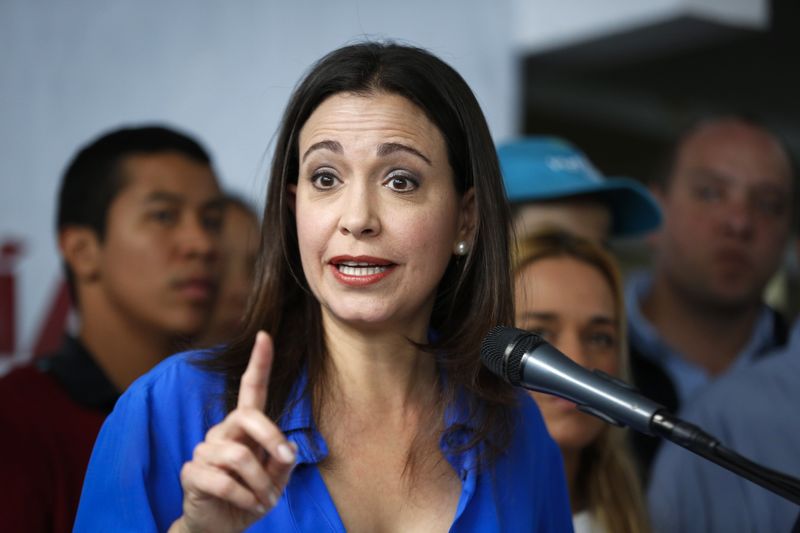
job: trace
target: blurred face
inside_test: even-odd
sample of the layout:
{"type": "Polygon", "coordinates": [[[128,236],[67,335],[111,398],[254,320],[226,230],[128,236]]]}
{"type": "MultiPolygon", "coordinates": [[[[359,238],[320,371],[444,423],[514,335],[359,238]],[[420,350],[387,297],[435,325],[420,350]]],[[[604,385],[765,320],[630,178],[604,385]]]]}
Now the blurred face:
{"type": "Polygon", "coordinates": [[[702,127],[685,141],[679,152],[668,189],[657,194],[664,210],[665,220],[663,228],[656,238],[658,269],[677,291],[702,303],[725,307],[748,306],[760,302],[763,289],[780,264],[790,230],[792,186],[788,161],[775,140],[765,132],[737,121],[727,120],[702,127]]]}
{"type": "Polygon", "coordinates": [[[216,344],[230,340],[239,329],[252,287],[254,276],[254,268],[258,247],[259,229],[256,218],[250,213],[237,205],[229,205],[225,212],[220,251],[222,277],[214,310],[205,337],[208,344],[216,344]]]}
{"type": "MultiPolygon", "coordinates": [[[[599,369],[611,375],[617,375],[619,371],[620,330],[612,290],[604,276],[595,267],[571,257],[552,257],[538,260],[520,270],[515,279],[516,321],[517,327],[535,332],[576,362],[590,369],[599,369]]],[[[550,434],[564,451],[579,451],[589,445],[600,435],[605,423],[594,417],[578,411],[573,403],[554,396],[530,392],[541,410],[550,434]]]]}
{"type": "Polygon", "coordinates": [[[379,93],[367,96],[337,94],[327,99],[316,109],[302,128],[299,138],[300,168],[297,185],[289,187],[294,203],[300,252],[304,272],[312,291],[321,304],[324,318],[368,328],[394,327],[421,341],[425,337],[437,287],[450,260],[457,240],[468,237],[471,192],[463,197],[456,191],[443,137],[421,110],[405,98],[395,95],[379,93]]]}
{"type": "Polygon", "coordinates": [[[543,229],[555,227],[600,244],[607,242],[611,228],[611,214],[608,207],[601,202],[588,199],[559,200],[557,201],[536,202],[519,207],[514,217],[514,227],[516,234],[519,238],[543,229]]]}
{"type": "Polygon", "coordinates": [[[223,211],[219,188],[210,167],[173,152],[131,156],[124,161],[122,169],[128,181],[109,207],[105,239],[100,243],[99,284],[109,307],[133,325],[173,335],[194,335],[207,323],[216,289],[216,256],[223,211]]]}

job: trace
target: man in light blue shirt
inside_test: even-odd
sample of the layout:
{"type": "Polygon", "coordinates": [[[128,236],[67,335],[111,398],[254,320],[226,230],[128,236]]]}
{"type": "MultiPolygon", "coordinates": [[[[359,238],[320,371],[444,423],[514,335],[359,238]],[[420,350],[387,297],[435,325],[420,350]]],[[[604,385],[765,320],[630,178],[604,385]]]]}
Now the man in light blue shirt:
{"type": "MultiPolygon", "coordinates": [[[[717,381],[695,400],[682,415],[716,437],[727,447],[762,465],[800,477],[800,413],[800,319],[793,328],[789,346],[783,351],[746,369],[741,369],[717,381]]],[[[678,446],[668,443],[662,447],[655,463],[648,496],[653,523],[658,532],[789,532],[800,512],[797,505],[678,446]]]]}
{"type": "MultiPolygon", "coordinates": [[[[793,199],[798,190],[790,156],[781,141],[761,124],[740,116],[722,116],[698,122],[678,139],[673,155],[659,182],[651,186],[664,214],[663,226],[653,237],[653,272],[632,278],[628,290],[629,336],[634,383],[643,393],[674,412],[688,404],[707,384],[733,369],[748,365],[764,354],[786,343],[786,328],[780,316],[764,304],[762,295],[768,282],[780,267],[790,233],[795,208],[793,199]]],[[[646,476],[660,441],[637,435],[633,443],[646,476]]]]}

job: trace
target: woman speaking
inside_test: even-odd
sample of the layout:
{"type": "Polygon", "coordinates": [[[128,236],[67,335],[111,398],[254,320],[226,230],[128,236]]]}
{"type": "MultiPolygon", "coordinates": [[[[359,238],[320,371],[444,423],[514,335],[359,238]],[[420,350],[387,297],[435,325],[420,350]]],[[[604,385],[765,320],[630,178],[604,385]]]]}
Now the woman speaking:
{"type": "Polygon", "coordinates": [[[121,399],[98,438],[85,483],[75,531],[387,531],[569,531],[572,523],[559,449],[549,437],[534,402],[483,370],[477,353],[483,337],[493,325],[513,323],[506,201],[493,144],[481,110],[466,83],[453,69],[424,50],[393,44],[363,43],[336,50],[318,62],[294,91],[282,121],[271,169],[254,291],[241,335],[227,349],[182,353],[167,360],[133,385],[121,399]]]}

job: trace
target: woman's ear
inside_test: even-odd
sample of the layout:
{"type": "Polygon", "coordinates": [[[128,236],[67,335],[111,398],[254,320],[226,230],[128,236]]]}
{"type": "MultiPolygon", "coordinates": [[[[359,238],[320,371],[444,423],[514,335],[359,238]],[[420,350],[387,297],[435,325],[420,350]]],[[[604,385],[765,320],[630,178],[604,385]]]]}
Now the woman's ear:
{"type": "Polygon", "coordinates": [[[477,205],[474,187],[470,187],[464,194],[461,201],[461,210],[458,237],[458,241],[467,243],[470,250],[473,244],[477,223],[477,205]]]}
{"type": "Polygon", "coordinates": [[[59,246],[62,256],[74,275],[77,283],[96,280],[100,274],[101,247],[96,232],[88,227],[71,226],[59,231],[59,246]]]}

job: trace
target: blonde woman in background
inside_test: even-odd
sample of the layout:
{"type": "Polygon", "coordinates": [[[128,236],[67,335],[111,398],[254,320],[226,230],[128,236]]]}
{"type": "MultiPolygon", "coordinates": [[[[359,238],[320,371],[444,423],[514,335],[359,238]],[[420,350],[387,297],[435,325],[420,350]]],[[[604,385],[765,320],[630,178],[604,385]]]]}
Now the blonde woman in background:
{"type": "MultiPolygon", "coordinates": [[[[516,311],[516,326],[537,333],[579,364],[625,379],[628,373],[628,357],[621,281],[614,260],[598,246],[585,239],[554,229],[544,229],[519,241],[514,264],[516,311]]],[[[574,403],[553,396],[530,392],[542,411],[548,429],[563,454],[576,532],[636,533],[648,530],[640,484],[622,431],[577,410],[574,403]]]]}

